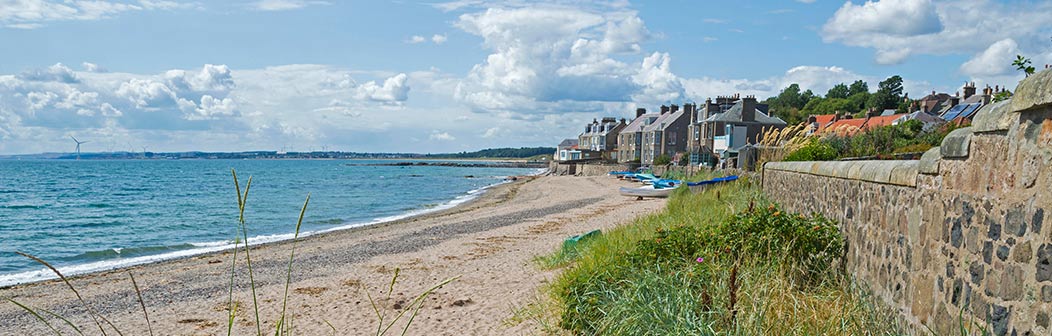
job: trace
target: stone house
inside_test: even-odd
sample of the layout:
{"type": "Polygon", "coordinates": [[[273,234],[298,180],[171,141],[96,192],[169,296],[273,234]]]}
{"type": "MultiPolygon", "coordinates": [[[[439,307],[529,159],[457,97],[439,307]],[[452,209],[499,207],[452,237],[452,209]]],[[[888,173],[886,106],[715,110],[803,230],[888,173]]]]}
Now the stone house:
{"type": "Polygon", "coordinates": [[[710,115],[698,123],[702,144],[709,147],[715,154],[725,157],[727,153],[736,153],[738,149],[751,144],[756,144],[760,135],[766,130],[773,128],[780,129],[786,127],[787,123],[781,119],[767,114],[767,104],[758,104],[754,96],[747,96],[738,101],[726,111],[710,115]]]}
{"type": "Polygon", "coordinates": [[[586,125],[584,132],[579,135],[579,148],[601,153],[603,158],[609,160],[616,160],[618,154],[616,150],[619,132],[627,126],[624,118],[620,119],[620,123],[615,117],[604,117],[601,121],[594,119],[593,122],[586,125]]]}
{"type": "Polygon", "coordinates": [[[657,113],[647,113],[646,108],[638,108],[636,111],[636,117],[624,128],[619,132],[617,142],[617,161],[622,163],[635,161],[641,163],[642,151],[643,146],[642,141],[643,138],[642,133],[644,128],[654,122],[661,115],[657,113]]]}
{"type": "Polygon", "coordinates": [[[660,115],[651,123],[643,127],[642,138],[641,163],[649,165],[654,163],[654,159],[664,154],[674,157],[679,153],[685,152],[687,144],[687,128],[692,110],[694,105],[688,105],[691,112],[680,110],[676,104],[669,106],[662,106],[660,115]]]}
{"type": "Polygon", "coordinates": [[[711,131],[702,125],[705,120],[711,116],[716,114],[725,112],[734,106],[740,99],[737,94],[729,96],[718,96],[715,102],[711,99],[706,99],[705,104],[699,107],[695,105],[692,109],[693,112],[688,127],[688,133],[689,137],[687,147],[687,152],[689,156],[689,161],[691,165],[695,165],[704,161],[713,154],[711,131]]]}

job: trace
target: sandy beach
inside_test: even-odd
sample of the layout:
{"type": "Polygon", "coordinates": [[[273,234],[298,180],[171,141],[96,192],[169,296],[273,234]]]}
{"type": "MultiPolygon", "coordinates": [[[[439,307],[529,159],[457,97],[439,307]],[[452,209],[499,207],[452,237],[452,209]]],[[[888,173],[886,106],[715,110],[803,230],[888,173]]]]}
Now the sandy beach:
{"type": "MultiPolygon", "coordinates": [[[[515,319],[515,312],[538,298],[538,289],[558,274],[556,270],[540,270],[532,259],[557,249],[565,237],[597,229],[608,229],[663,207],[666,201],[657,198],[640,201],[618,195],[617,187],[629,183],[606,177],[545,176],[525,179],[493,188],[476,200],[449,210],[365,228],[334,232],[303,238],[297,243],[286,315],[292,316],[296,335],[375,335],[378,321],[366,293],[373,296],[391,316],[416,296],[446,278],[460,277],[428,297],[408,332],[414,335],[524,335],[541,333],[535,321],[515,319]],[[383,298],[396,268],[402,270],[389,301],[383,298]]],[[[133,272],[141,290],[155,335],[225,335],[231,276],[231,251],[227,251],[72,278],[88,306],[117,325],[127,335],[148,335],[147,325],[127,272],[133,272]]],[[[252,247],[251,255],[264,333],[273,333],[273,324],[280,313],[291,242],[252,247]]],[[[100,333],[74,294],[59,281],[50,281],[0,289],[0,298],[9,298],[34,307],[43,308],[69,318],[87,334],[100,333]]],[[[234,334],[244,335],[257,333],[243,252],[239,253],[233,297],[239,305],[234,334]]],[[[36,335],[53,334],[45,325],[10,302],[0,303],[1,335],[36,335]]],[[[59,320],[51,319],[52,324],[67,334],[75,333],[59,320]]],[[[390,334],[399,334],[402,325],[396,325],[390,334]]]]}

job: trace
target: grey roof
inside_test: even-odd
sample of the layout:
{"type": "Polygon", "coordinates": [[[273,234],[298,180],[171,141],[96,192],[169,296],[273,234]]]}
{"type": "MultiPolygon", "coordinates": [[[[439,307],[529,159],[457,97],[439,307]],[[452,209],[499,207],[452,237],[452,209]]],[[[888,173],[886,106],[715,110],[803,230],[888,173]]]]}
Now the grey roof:
{"type": "Polygon", "coordinates": [[[917,111],[910,114],[901,117],[894,123],[899,123],[904,122],[910,120],[919,120],[925,123],[944,123],[945,121],[941,118],[935,115],[930,114],[922,111],[917,111]]]}
{"type": "Polygon", "coordinates": [[[684,115],[684,110],[677,110],[679,111],[661,114],[660,117],[648,126],[644,127],[643,131],[646,132],[652,131],[663,130],[671,125],[675,121],[679,118],[684,115]]]}
{"type": "Polygon", "coordinates": [[[640,116],[636,118],[623,129],[622,129],[621,133],[642,132],[645,126],[645,120],[651,118],[656,118],[660,116],[659,114],[655,113],[648,113],[640,116]]]}
{"type": "Polygon", "coordinates": [[[963,100],[959,104],[963,104],[982,103],[983,102],[985,95],[981,94],[975,94],[963,100]]]}
{"type": "MultiPolygon", "coordinates": [[[[705,122],[733,122],[742,123],[742,103],[740,101],[725,112],[713,115],[706,119],[705,122]]],[[[788,124],[785,121],[777,117],[770,116],[758,109],[756,109],[755,117],[756,123],[772,125],[778,125],[785,126],[788,124]]]]}
{"type": "Polygon", "coordinates": [[[880,115],[881,116],[888,116],[893,115],[897,113],[897,110],[895,109],[884,109],[880,115]]]}
{"type": "Polygon", "coordinates": [[[580,143],[578,139],[565,139],[557,146],[560,148],[567,148],[571,147],[576,146],[580,143]]]}

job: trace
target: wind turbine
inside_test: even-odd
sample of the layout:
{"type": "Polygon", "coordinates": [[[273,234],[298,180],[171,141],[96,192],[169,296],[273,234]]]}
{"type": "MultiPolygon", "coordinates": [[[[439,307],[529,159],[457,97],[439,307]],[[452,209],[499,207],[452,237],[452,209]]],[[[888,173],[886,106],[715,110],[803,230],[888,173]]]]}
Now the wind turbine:
{"type": "Polygon", "coordinates": [[[73,136],[69,136],[76,142],[76,159],[78,160],[80,159],[81,145],[82,144],[89,142],[87,141],[80,141],[74,137],[73,136]]]}

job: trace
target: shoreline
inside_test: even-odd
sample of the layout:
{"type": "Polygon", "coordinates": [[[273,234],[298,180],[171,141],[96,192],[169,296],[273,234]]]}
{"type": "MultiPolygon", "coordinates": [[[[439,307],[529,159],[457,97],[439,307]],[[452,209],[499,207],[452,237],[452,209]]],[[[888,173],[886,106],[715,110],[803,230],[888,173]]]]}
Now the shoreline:
{"type": "MultiPolygon", "coordinates": [[[[466,207],[486,197],[492,189],[509,184],[522,183],[545,173],[542,171],[534,174],[519,176],[514,180],[509,179],[469,191],[435,207],[411,210],[401,214],[377,218],[372,221],[348,224],[316,231],[302,232],[299,238],[292,238],[293,232],[250,237],[249,240],[277,236],[281,238],[248,244],[252,248],[277,244],[340,232],[364,229],[371,227],[398,223],[404,221],[413,221],[443,214],[461,207],[466,207]]],[[[56,267],[67,279],[71,279],[98,274],[125,270],[137,267],[227,252],[235,248],[232,242],[227,241],[218,246],[206,246],[217,242],[192,242],[187,244],[198,246],[195,248],[154,255],[139,256],[128,258],[128,262],[109,265],[91,266],[97,264],[115,262],[111,259],[56,267]],[[76,271],[86,267],[85,271],[76,271]]],[[[0,283],[0,290],[35,284],[60,281],[59,277],[41,264],[41,269],[32,271],[24,271],[11,274],[0,274],[0,279],[26,274],[43,274],[42,278],[7,284],[0,283]]],[[[237,247],[244,249],[243,244],[237,247]]]]}
{"type": "MultiPolygon", "coordinates": [[[[296,242],[296,254],[289,297],[295,308],[299,330],[305,334],[330,333],[328,321],[348,335],[375,330],[375,317],[364,292],[376,295],[386,290],[395,269],[402,269],[394,297],[402,297],[402,302],[379,302],[389,309],[403,305],[406,296],[422,292],[445,277],[460,276],[458,280],[433,293],[411,330],[459,330],[477,334],[495,330],[531,330],[536,326],[526,321],[510,328],[504,324],[513,307],[525,305],[537,294],[536,289],[557,271],[536,269],[531,263],[534,256],[553,252],[566,236],[598,228],[608,228],[663,207],[665,200],[636,201],[616,194],[617,179],[599,178],[535,176],[495,186],[475,199],[452,208],[375,225],[317,234],[299,239],[252,246],[251,254],[256,284],[261,296],[261,312],[273,321],[275,300],[280,304],[292,242],[296,242]]],[[[141,309],[128,280],[128,273],[135,273],[155,329],[168,334],[216,334],[225,332],[227,294],[231,289],[231,250],[205,254],[72,277],[72,281],[92,308],[126,330],[145,330],[141,309]]],[[[82,327],[93,325],[68,289],[58,279],[0,288],[0,296],[65,315],[82,327]]],[[[0,318],[31,335],[49,330],[13,304],[0,304],[0,318]]],[[[234,299],[251,310],[243,253],[238,253],[234,299]]],[[[235,325],[238,334],[251,332],[254,319],[242,310],[235,325]]]]}

